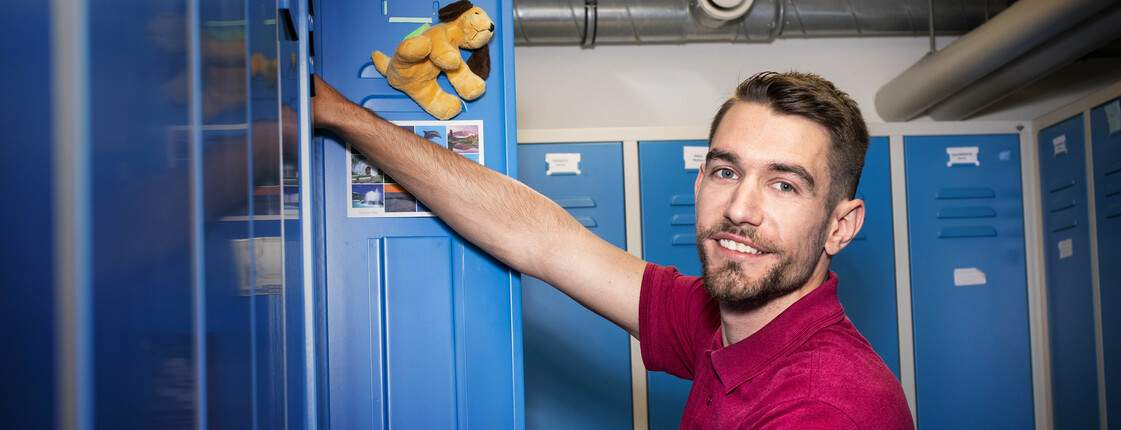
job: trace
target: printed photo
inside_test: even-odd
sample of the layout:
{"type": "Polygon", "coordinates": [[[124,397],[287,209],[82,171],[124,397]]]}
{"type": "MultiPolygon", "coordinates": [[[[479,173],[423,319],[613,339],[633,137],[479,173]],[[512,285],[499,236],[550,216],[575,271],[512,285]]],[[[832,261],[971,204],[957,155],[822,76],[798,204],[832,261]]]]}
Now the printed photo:
{"type": "Polygon", "coordinates": [[[447,136],[448,132],[446,127],[442,125],[417,125],[415,128],[415,134],[425,138],[441,146],[447,146],[447,136]]]}
{"type": "Polygon", "coordinates": [[[447,147],[455,152],[459,154],[480,154],[480,148],[479,125],[449,125],[447,128],[448,137],[447,138],[447,147]]]}
{"type": "Polygon", "coordinates": [[[371,208],[384,208],[384,186],[380,184],[356,184],[351,186],[351,208],[362,208],[366,209],[371,208]]]}
{"type": "Polygon", "coordinates": [[[361,154],[351,154],[351,183],[355,184],[372,183],[384,183],[384,178],[380,171],[375,167],[361,154]]]}
{"type": "Polygon", "coordinates": [[[392,212],[394,213],[417,212],[417,202],[415,198],[399,185],[393,184],[384,184],[385,200],[385,211],[388,213],[392,212]]]}

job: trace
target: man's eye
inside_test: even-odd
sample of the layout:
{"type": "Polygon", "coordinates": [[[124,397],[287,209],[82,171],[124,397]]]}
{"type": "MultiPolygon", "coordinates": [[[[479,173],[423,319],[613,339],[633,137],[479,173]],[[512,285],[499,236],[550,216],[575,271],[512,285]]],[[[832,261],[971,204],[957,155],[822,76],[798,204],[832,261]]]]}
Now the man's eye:
{"type": "Polygon", "coordinates": [[[715,172],[717,176],[722,179],[734,179],[736,176],[734,172],[729,169],[719,169],[715,172]]]}
{"type": "Polygon", "coordinates": [[[777,182],[771,186],[780,191],[785,192],[792,192],[796,190],[791,184],[784,182],[777,182]]]}

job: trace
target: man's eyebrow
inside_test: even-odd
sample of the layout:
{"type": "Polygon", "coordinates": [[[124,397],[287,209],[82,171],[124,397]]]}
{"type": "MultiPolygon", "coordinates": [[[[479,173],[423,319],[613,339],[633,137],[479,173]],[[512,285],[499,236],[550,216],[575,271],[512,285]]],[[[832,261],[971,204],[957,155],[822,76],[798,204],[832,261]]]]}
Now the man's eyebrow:
{"type": "Polygon", "coordinates": [[[736,154],[723,150],[715,148],[711,148],[708,152],[705,160],[706,164],[714,160],[720,160],[726,162],[730,164],[739,164],[739,158],[736,154]]]}
{"type": "Polygon", "coordinates": [[[815,193],[815,181],[813,177],[802,165],[782,163],[771,163],[769,166],[769,170],[773,171],[791,173],[797,175],[806,183],[808,188],[811,193],[815,193]]]}

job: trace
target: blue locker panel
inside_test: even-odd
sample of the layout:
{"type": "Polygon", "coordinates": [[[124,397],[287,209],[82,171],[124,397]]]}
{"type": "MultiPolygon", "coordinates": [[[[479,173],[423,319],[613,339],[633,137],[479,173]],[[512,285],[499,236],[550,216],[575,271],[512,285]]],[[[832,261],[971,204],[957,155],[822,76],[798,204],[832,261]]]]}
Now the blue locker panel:
{"type": "Polygon", "coordinates": [[[1078,115],[1038,133],[1044,254],[1046,263],[1046,287],[1050,341],[1050,353],[1053,418],[1056,428],[1099,428],[1099,404],[1093,293],[1092,288],[1086,177],[1084,116],[1078,115]]]}
{"type": "MultiPolygon", "coordinates": [[[[617,429],[633,427],[630,366],[629,334],[538,279],[522,275],[523,335],[525,371],[526,427],[533,429],[617,429]]],[[[546,144],[520,145],[518,153],[520,180],[559,204],[590,230],[614,246],[626,248],[626,237],[623,192],[622,145],[617,143],[546,144]],[[547,174],[546,156],[553,153],[580,154],[579,174],[547,174]]]]}
{"type": "MultiPolygon", "coordinates": [[[[639,142],[639,153],[643,240],[643,257],[647,261],[666,266],[675,266],[683,275],[701,276],[701,267],[696,248],[694,183],[698,173],[698,169],[684,169],[684,146],[707,147],[707,141],[692,141],[639,142]]],[[[650,428],[655,430],[678,428],[692,382],[661,372],[648,372],[648,396],[650,428]]]]}
{"type": "Polygon", "coordinates": [[[975,136],[924,136],[904,138],[910,241],[918,426],[929,428],[1030,428],[1034,425],[1019,157],[1018,135],[979,135],[975,136]],[[962,148],[977,148],[974,158],[968,156],[962,148]],[[946,217],[947,212],[967,217],[946,217]]]}
{"type": "MultiPolygon", "coordinates": [[[[93,275],[92,295],[93,397],[96,401],[94,421],[96,428],[161,428],[196,425],[195,399],[200,398],[195,370],[208,364],[206,359],[196,360],[194,307],[191,193],[191,125],[188,114],[190,86],[187,52],[188,9],[184,1],[155,1],[143,7],[89,7],[88,49],[90,93],[90,180],[93,275]]],[[[212,155],[220,151],[244,154],[244,142],[208,147],[212,155]]],[[[229,195],[234,200],[245,201],[246,191],[229,195]]],[[[215,338],[206,334],[203,346],[215,338]]]]}
{"type": "Polygon", "coordinates": [[[838,295],[846,313],[860,333],[865,337],[895,375],[899,379],[899,349],[895,273],[894,242],[892,215],[890,157],[887,137],[873,137],[871,141],[856,196],[866,202],[864,225],[853,241],[833,259],[830,269],[837,273],[840,281],[838,295]]]}
{"type": "Polygon", "coordinates": [[[0,287],[5,293],[0,305],[0,342],[9,352],[0,354],[0,422],[11,428],[56,428],[55,412],[52,406],[55,398],[55,300],[53,212],[54,172],[52,165],[51,74],[43,72],[51,69],[51,23],[50,2],[27,2],[6,3],[0,40],[20,42],[5,43],[5,55],[9,58],[0,74],[6,82],[0,122],[5,134],[4,143],[0,145],[0,191],[4,196],[3,224],[7,226],[0,248],[4,269],[0,271],[0,287]]]}
{"type": "MultiPolygon", "coordinates": [[[[335,428],[386,428],[390,426],[428,428],[519,428],[523,426],[520,279],[514,272],[463,240],[436,218],[347,218],[350,196],[345,143],[328,138],[320,141],[324,219],[326,352],[327,404],[320,404],[327,424],[335,428]],[[394,294],[421,287],[418,277],[426,279],[425,291],[447,294],[424,300],[394,294]],[[433,333],[440,333],[439,341],[411,344],[433,333]],[[405,424],[421,418],[424,425],[405,424]]],[[[315,9],[316,71],[344,95],[391,120],[434,120],[393,87],[371,67],[370,51],[390,52],[424,20],[434,25],[440,2],[324,2],[315,9]]],[[[475,1],[495,21],[496,35],[490,43],[491,71],[485,95],[469,103],[456,120],[483,120],[484,165],[502,173],[515,175],[514,154],[513,51],[511,2],[475,1]]]]}
{"type": "Polygon", "coordinates": [[[1100,287],[1100,306],[1102,318],[1103,348],[1105,367],[1106,403],[1107,415],[1111,422],[1119,422],[1121,415],[1121,315],[1112,310],[1121,309],[1121,255],[1121,184],[1121,135],[1118,131],[1121,127],[1120,100],[1116,99],[1091,110],[1090,115],[1091,128],[1090,135],[1093,154],[1093,175],[1100,287]]]}

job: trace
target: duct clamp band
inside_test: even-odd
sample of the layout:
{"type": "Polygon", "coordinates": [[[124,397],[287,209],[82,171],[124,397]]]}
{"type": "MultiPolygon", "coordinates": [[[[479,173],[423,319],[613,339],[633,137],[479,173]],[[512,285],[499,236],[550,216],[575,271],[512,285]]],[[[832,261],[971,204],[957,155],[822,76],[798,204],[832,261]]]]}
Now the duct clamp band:
{"type": "Polygon", "coordinates": [[[586,48],[594,47],[596,34],[597,22],[597,10],[598,0],[585,0],[585,5],[584,9],[585,13],[584,32],[581,41],[581,47],[586,48]]]}

